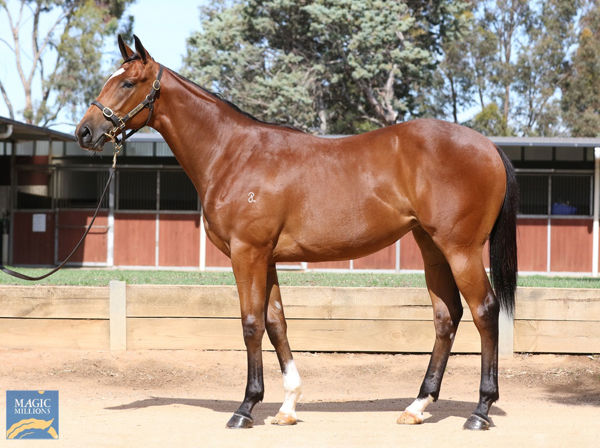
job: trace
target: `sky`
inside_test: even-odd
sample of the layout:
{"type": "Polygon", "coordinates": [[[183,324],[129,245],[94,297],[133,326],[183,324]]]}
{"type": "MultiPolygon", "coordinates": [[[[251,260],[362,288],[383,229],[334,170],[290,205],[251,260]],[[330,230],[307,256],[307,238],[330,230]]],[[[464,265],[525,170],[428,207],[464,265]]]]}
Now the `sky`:
{"type": "Polygon", "coordinates": [[[135,16],[134,31],[153,58],[166,66],[175,70],[180,70],[186,47],[186,40],[193,32],[198,30],[200,25],[199,14],[199,6],[206,4],[208,0],[172,0],[168,1],[160,0],[136,0],[138,1],[129,7],[125,14],[135,16]]]}
{"type": "MultiPolygon", "coordinates": [[[[186,40],[193,32],[198,30],[200,25],[199,12],[199,6],[206,4],[209,0],[138,0],[126,10],[125,15],[131,15],[135,16],[134,31],[153,58],[170,68],[179,71],[182,65],[182,60],[186,50],[186,40]]],[[[8,19],[4,11],[0,10],[0,78],[9,94],[15,110],[22,110],[24,106],[24,98],[22,85],[14,66],[14,58],[11,51],[3,40],[12,43],[8,19]]],[[[68,123],[69,118],[63,117],[59,124],[51,128],[65,132],[73,132],[75,123],[68,123]]],[[[7,0],[8,4],[15,16],[18,11],[19,2],[15,0],[7,0]]],[[[8,111],[4,102],[0,98],[0,116],[8,117],[8,111]]],[[[113,54],[118,55],[118,49],[115,35],[113,54]]],[[[17,120],[22,119],[17,112],[17,120]]],[[[25,54],[24,59],[32,56],[25,54]]],[[[31,30],[29,19],[29,26],[25,28],[31,30]]]]}

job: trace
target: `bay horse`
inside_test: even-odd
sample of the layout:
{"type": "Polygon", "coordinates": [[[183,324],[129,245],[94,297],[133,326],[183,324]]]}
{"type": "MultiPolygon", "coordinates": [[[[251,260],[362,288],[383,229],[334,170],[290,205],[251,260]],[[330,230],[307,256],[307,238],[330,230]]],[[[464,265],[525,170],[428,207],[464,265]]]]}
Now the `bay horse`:
{"type": "Polygon", "coordinates": [[[146,124],[160,132],[196,188],[203,206],[203,222],[209,239],[231,260],[240,302],[243,336],[247,350],[247,384],[243,401],[226,425],[232,428],[247,428],[253,426],[252,411],[264,394],[261,344],[265,329],[275,349],[282,372],[285,398],[272,423],[285,425],[297,423],[296,408],[301,392],[301,381],[289,347],[276,267],[276,262],[345,260],[361,257],[384,248],[411,231],[422,253],[427,286],[432,302],[436,338],[427,370],[416,400],[403,411],[396,422],[403,424],[422,424],[426,407],[438,398],[445,367],[462,314],[460,292],[465,297],[481,339],[481,377],[478,406],[464,424],[465,429],[488,429],[491,422],[488,414],[492,403],[498,399],[498,310],[513,311],[517,269],[516,246],[516,219],[518,192],[514,170],[509,160],[490,140],[469,128],[433,119],[420,119],[345,138],[321,138],[298,130],[257,120],[227,101],[157,63],[135,36],[135,52],[118,36],[118,43],[124,62],[110,78],[79,123],[75,133],[81,147],[97,151],[127,129],[134,131],[146,124]],[[488,238],[493,289],[484,268],[483,249],[488,238]]]}

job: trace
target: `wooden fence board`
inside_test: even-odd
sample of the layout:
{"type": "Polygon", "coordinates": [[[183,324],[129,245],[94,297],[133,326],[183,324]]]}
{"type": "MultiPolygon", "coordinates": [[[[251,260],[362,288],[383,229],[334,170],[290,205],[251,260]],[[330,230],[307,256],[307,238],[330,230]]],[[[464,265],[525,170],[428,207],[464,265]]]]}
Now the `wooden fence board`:
{"type": "Polygon", "coordinates": [[[600,290],[596,289],[532,288],[519,288],[516,300],[515,320],[542,320],[565,321],[600,321],[600,290]]]}
{"type": "Polygon", "coordinates": [[[236,288],[232,286],[207,286],[203,287],[191,286],[163,286],[157,287],[153,285],[127,285],[127,317],[213,317],[218,318],[240,316],[240,306],[236,288]]]}
{"type": "MultiPolygon", "coordinates": [[[[432,321],[367,320],[307,319],[288,319],[288,336],[292,350],[303,351],[344,351],[389,352],[430,352],[436,339],[432,321]]],[[[129,318],[127,322],[127,349],[223,349],[240,350],[245,349],[240,319],[182,318],[129,318]]],[[[480,338],[473,323],[466,323],[459,329],[454,348],[454,352],[480,352],[480,338]]],[[[263,349],[272,349],[266,334],[263,341],[263,349]]]]}
{"type": "Polygon", "coordinates": [[[2,286],[0,293],[0,318],[4,317],[13,318],[17,317],[36,318],[54,318],[67,319],[71,318],[96,319],[108,319],[108,289],[104,287],[50,286],[41,285],[37,286],[2,286]]]}
{"type": "Polygon", "coordinates": [[[571,321],[515,321],[515,331],[514,348],[516,352],[549,353],[600,353],[600,326],[598,322],[571,321]]]}
{"type": "MultiPolygon", "coordinates": [[[[419,288],[319,288],[282,286],[282,292],[291,346],[294,350],[410,352],[430,352],[434,342],[434,331],[430,301],[426,290],[419,288]]],[[[244,349],[237,292],[234,286],[181,286],[131,285],[126,288],[127,348],[220,349],[244,349]]],[[[108,287],[71,287],[39,285],[35,286],[0,286],[0,347],[15,348],[63,348],[108,349],[110,340],[108,287]]],[[[564,289],[518,288],[514,328],[514,351],[522,352],[600,353],[600,289],[564,289]]],[[[453,349],[457,352],[478,352],[480,348],[479,338],[467,306],[463,303],[465,313],[453,349]]],[[[264,348],[271,347],[265,336],[264,348]]]]}
{"type": "MultiPolygon", "coordinates": [[[[282,297],[284,309],[287,318],[336,319],[370,319],[431,320],[433,313],[430,300],[426,289],[410,288],[399,290],[395,288],[323,288],[301,287],[282,287],[282,297]]],[[[132,285],[127,287],[127,317],[163,317],[238,318],[240,314],[239,300],[235,286],[210,286],[201,288],[193,286],[163,286],[159,288],[147,285],[132,285]]],[[[473,320],[465,303],[463,321],[473,320]]]]}
{"type": "Polygon", "coordinates": [[[97,349],[104,350],[109,348],[109,320],[41,319],[3,319],[0,325],[1,348],[26,349],[97,349]]]}

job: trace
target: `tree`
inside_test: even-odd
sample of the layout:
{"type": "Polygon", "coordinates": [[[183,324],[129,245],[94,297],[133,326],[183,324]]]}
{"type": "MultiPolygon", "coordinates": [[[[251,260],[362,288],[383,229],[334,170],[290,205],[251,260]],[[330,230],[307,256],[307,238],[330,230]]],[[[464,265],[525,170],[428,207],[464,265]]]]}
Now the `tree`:
{"type": "Polygon", "coordinates": [[[502,123],[507,126],[502,133],[507,135],[513,132],[509,128],[509,120],[511,109],[511,91],[513,86],[516,70],[513,52],[518,49],[518,38],[527,32],[531,25],[531,11],[529,2],[525,0],[509,0],[497,2],[484,2],[481,28],[487,28],[496,36],[497,50],[492,64],[491,85],[494,89],[493,96],[501,102],[502,123]]]}
{"type": "Polygon", "coordinates": [[[201,29],[189,38],[185,74],[200,83],[216,90],[248,111],[268,120],[284,117],[288,123],[307,129],[318,129],[324,133],[351,133],[389,124],[424,113],[419,93],[432,83],[431,72],[436,63],[435,55],[447,30],[452,29],[456,5],[466,3],[446,0],[435,2],[420,0],[389,2],[378,0],[353,1],[349,0],[277,0],[263,1],[251,0],[230,2],[222,0],[204,11],[201,29]]]}
{"type": "Polygon", "coordinates": [[[474,102],[473,93],[477,81],[473,74],[474,70],[470,60],[467,56],[472,48],[475,22],[473,13],[468,9],[458,9],[456,13],[455,22],[457,27],[452,32],[447,34],[441,44],[442,58],[433,75],[433,83],[434,89],[429,108],[429,114],[436,117],[450,117],[455,123],[459,122],[458,118],[459,110],[470,105],[474,102]]]}
{"type": "Polygon", "coordinates": [[[569,49],[574,42],[575,19],[581,7],[582,0],[541,0],[530,2],[519,0],[500,2],[489,0],[474,1],[475,20],[472,31],[467,36],[472,81],[481,110],[468,123],[488,133],[493,131],[500,135],[557,135],[563,130],[559,109],[560,95],[559,86],[564,78],[569,49]]]}
{"type": "Polygon", "coordinates": [[[467,36],[467,43],[470,49],[467,54],[469,64],[472,68],[472,74],[477,96],[481,110],[485,109],[487,102],[486,96],[491,89],[491,81],[493,68],[498,46],[498,36],[488,28],[483,20],[476,19],[472,23],[473,29],[467,36]]]}
{"type": "MultiPolygon", "coordinates": [[[[113,37],[126,7],[132,0],[28,0],[12,1],[0,0],[0,10],[6,17],[9,25],[12,42],[2,40],[14,54],[14,66],[19,76],[24,94],[25,102],[22,112],[23,119],[28,123],[45,126],[57,119],[58,115],[69,105],[72,116],[76,116],[81,105],[88,104],[102,86],[103,73],[101,69],[102,45],[108,36],[113,37]],[[40,95],[36,95],[35,85],[41,85],[40,95]],[[44,27],[43,23],[49,23],[48,28],[44,27]],[[30,39],[31,49],[27,49],[30,39]]],[[[4,84],[0,78],[0,91],[11,117],[15,119],[15,107],[8,94],[4,84]]],[[[121,26],[125,33],[130,32],[133,21],[131,15],[121,26]]]]}
{"type": "Polygon", "coordinates": [[[501,136],[512,135],[510,129],[505,121],[500,109],[496,103],[493,102],[489,103],[478,113],[470,120],[465,123],[465,125],[487,136],[501,136]]]}
{"type": "Polygon", "coordinates": [[[595,1],[591,8],[581,21],[581,30],[578,41],[578,46],[570,64],[567,68],[565,80],[561,85],[562,93],[561,107],[563,112],[563,117],[573,136],[582,136],[595,137],[600,135],[600,98],[598,94],[600,87],[600,2],[595,1]]]}
{"type": "Polygon", "coordinates": [[[216,2],[202,10],[202,31],[194,33],[188,39],[183,74],[204,86],[215,91],[231,101],[235,102],[248,112],[271,121],[283,121],[291,125],[300,127],[315,121],[311,88],[313,77],[304,64],[301,56],[250,42],[244,11],[244,4],[238,2],[228,6],[225,2],[216,2]]]}
{"type": "Polygon", "coordinates": [[[575,41],[575,17],[582,2],[570,0],[546,0],[534,15],[528,35],[528,44],[521,48],[517,59],[514,85],[514,89],[518,96],[514,113],[514,118],[517,123],[518,132],[523,135],[535,135],[550,136],[560,132],[560,110],[559,87],[565,77],[565,72],[568,50],[575,41]]]}

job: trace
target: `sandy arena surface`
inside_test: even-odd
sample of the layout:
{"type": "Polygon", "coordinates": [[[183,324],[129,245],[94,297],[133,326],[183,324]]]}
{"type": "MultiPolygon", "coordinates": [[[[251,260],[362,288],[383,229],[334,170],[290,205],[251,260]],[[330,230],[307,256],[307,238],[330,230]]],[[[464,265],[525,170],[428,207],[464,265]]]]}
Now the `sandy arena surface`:
{"type": "Polygon", "coordinates": [[[428,355],[322,354],[296,353],[295,357],[303,382],[304,399],[298,407],[299,424],[291,427],[278,427],[263,422],[278,411],[283,395],[282,382],[274,352],[265,353],[265,400],[254,410],[255,428],[248,430],[227,430],[225,424],[243,396],[246,375],[245,351],[130,351],[117,354],[95,351],[36,351],[0,350],[0,426],[5,428],[6,389],[60,390],[60,441],[8,441],[1,436],[0,446],[109,447],[381,447],[395,446],[501,447],[525,445],[529,447],[598,447],[600,442],[600,357],[539,355],[502,360],[500,374],[500,400],[490,412],[495,426],[486,432],[476,433],[462,430],[462,425],[476,405],[479,380],[479,356],[454,356],[450,359],[439,401],[428,408],[427,418],[421,426],[402,426],[395,423],[399,414],[415,397],[428,362],[428,355]]]}

